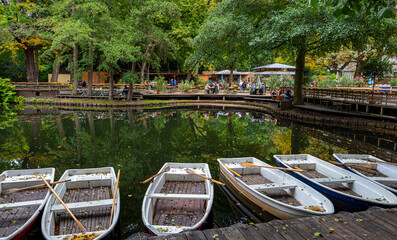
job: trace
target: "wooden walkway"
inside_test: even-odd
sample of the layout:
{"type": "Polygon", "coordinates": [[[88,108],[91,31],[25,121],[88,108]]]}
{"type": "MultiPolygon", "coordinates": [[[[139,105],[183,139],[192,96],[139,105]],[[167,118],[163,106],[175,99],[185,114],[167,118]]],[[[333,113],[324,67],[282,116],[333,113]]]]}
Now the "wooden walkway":
{"type": "Polygon", "coordinates": [[[148,239],[156,239],[188,240],[192,239],[203,240],[243,240],[247,239],[251,240],[262,239],[292,240],[315,239],[347,239],[351,240],[368,239],[397,239],[397,208],[393,209],[375,209],[362,212],[350,213],[343,212],[336,214],[325,216],[308,217],[304,218],[289,220],[275,220],[265,223],[253,224],[251,225],[239,224],[229,227],[218,229],[210,229],[202,231],[195,231],[162,237],[152,237],[148,239]]]}

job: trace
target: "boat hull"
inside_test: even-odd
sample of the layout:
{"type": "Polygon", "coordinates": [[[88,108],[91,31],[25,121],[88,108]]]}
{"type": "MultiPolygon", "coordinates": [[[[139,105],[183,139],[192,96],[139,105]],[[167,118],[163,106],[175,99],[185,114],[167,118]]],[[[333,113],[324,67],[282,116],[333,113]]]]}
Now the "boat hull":
{"type": "Polygon", "coordinates": [[[268,213],[266,217],[269,217],[269,214],[283,220],[288,219],[292,219],[301,217],[312,216],[313,214],[304,213],[304,212],[297,211],[292,208],[285,207],[280,204],[266,202],[262,199],[246,189],[236,182],[232,176],[230,175],[221,167],[221,172],[226,178],[227,182],[229,182],[232,189],[234,188],[234,191],[241,194],[235,193],[242,202],[246,202],[249,207],[250,205],[254,207],[254,209],[259,209],[259,213],[265,214],[268,213]]]}
{"type": "Polygon", "coordinates": [[[244,194],[236,187],[231,182],[225,175],[221,169],[220,179],[226,186],[229,191],[245,206],[250,210],[249,212],[251,213],[261,221],[264,222],[270,221],[278,218],[275,216],[266,211],[263,211],[263,209],[261,206],[250,200],[251,199],[245,196],[249,194],[247,193],[244,194]]]}
{"type": "MultiPolygon", "coordinates": [[[[379,204],[365,201],[354,198],[349,197],[345,195],[339,194],[324,187],[321,184],[315,183],[309,179],[302,176],[296,172],[290,171],[289,173],[296,178],[301,181],[307,184],[318,191],[324,195],[333,202],[335,206],[338,210],[353,211],[363,211],[371,207],[388,207],[383,204],[379,204]]],[[[277,166],[286,168],[290,167],[276,159],[277,166]]]]}

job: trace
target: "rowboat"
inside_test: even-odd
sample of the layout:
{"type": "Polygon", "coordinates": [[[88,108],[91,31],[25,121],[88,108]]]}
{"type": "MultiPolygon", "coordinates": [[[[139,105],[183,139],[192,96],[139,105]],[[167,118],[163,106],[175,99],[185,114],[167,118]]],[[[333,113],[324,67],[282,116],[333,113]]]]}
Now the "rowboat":
{"type": "Polygon", "coordinates": [[[332,214],[334,211],[333,203],[324,196],[312,188],[281,170],[277,169],[253,157],[246,157],[242,158],[224,158],[218,159],[221,173],[225,178],[226,186],[235,193],[237,192],[236,197],[249,206],[254,205],[255,209],[261,209],[262,212],[255,212],[261,216],[267,212],[281,219],[290,219],[307,216],[332,214]],[[254,165],[252,166],[247,166],[246,162],[254,165]]]}
{"type": "Polygon", "coordinates": [[[382,160],[371,155],[364,155],[342,154],[333,154],[337,162],[344,164],[344,168],[370,180],[371,180],[390,191],[397,195],[397,166],[388,163],[382,160]]]}
{"type": "Polygon", "coordinates": [[[117,191],[112,221],[111,219],[111,210],[116,182],[115,170],[111,167],[103,167],[105,168],[76,169],[66,170],[59,180],[70,180],[68,182],[57,184],[54,190],[65,203],[66,205],[87,231],[83,233],[69,214],[52,193],[44,210],[41,225],[43,236],[47,239],[61,239],[65,240],[72,239],[112,239],[114,234],[114,230],[119,218],[120,208],[120,195],[117,191]]]}
{"type": "Polygon", "coordinates": [[[15,189],[15,190],[39,185],[43,183],[39,175],[42,175],[48,182],[53,182],[55,173],[55,168],[43,168],[41,169],[11,170],[5,171],[1,174],[0,187],[1,196],[0,197],[0,215],[1,219],[0,224],[0,239],[23,239],[28,233],[34,223],[39,217],[49,197],[49,192],[47,188],[34,188],[5,194],[5,192],[15,189]]]}
{"type": "Polygon", "coordinates": [[[372,181],[355,174],[342,168],[322,160],[308,154],[300,154],[298,155],[274,155],[277,165],[284,167],[298,167],[307,171],[301,172],[290,172],[290,174],[321,192],[331,200],[338,207],[344,210],[353,211],[361,211],[373,206],[384,207],[393,207],[397,206],[397,196],[372,181]]]}
{"type": "Polygon", "coordinates": [[[209,180],[187,172],[188,168],[196,173],[211,179],[211,176],[208,164],[200,163],[165,163],[158,173],[161,173],[150,184],[143,199],[142,210],[142,220],[149,232],[153,235],[165,235],[177,233],[187,230],[191,230],[200,229],[204,224],[210,214],[214,197],[214,192],[213,183],[209,180]]]}

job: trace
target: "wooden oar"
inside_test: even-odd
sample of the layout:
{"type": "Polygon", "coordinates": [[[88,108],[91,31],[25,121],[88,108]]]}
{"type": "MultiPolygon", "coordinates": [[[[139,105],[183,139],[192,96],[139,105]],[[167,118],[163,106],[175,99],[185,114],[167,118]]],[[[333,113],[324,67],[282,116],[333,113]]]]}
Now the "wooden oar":
{"type": "MultiPolygon", "coordinates": [[[[14,188],[8,189],[3,191],[2,194],[10,194],[20,191],[32,189],[37,188],[46,187],[46,185],[44,184],[39,184],[41,185],[30,186],[32,187],[20,188],[14,188]]],[[[59,184],[57,183],[62,183],[66,182],[71,181],[71,179],[67,179],[67,180],[60,181],[49,183],[52,185],[59,184]]]]}
{"type": "Polygon", "coordinates": [[[366,169],[371,170],[377,170],[373,168],[374,167],[368,164],[360,164],[346,163],[342,163],[334,161],[329,161],[332,163],[337,164],[335,165],[354,167],[366,169]]]}
{"type": "Polygon", "coordinates": [[[390,162],[386,161],[384,162],[373,159],[367,158],[369,159],[363,159],[363,160],[374,163],[383,163],[393,165],[395,165],[396,167],[397,163],[390,162]]]}
{"type": "Polygon", "coordinates": [[[42,175],[39,175],[44,183],[45,183],[50,190],[55,196],[64,207],[74,220],[80,228],[84,233],[87,232],[86,230],[78,220],[73,214],[63,201],[51,186],[45,179],[42,175]]]}
{"type": "Polygon", "coordinates": [[[230,168],[225,165],[226,164],[221,163],[222,165],[234,174],[238,177],[241,178],[241,175],[236,172],[230,168]]]}
{"type": "Polygon", "coordinates": [[[115,189],[113,197],[113,201],[111,211],[110,221],[110,225],[112,225],[112,221],[114,210],[115,203],[118,189],[120,174],[120,170],[118,170],[117,178],[116,182],[115,189]]]}
{"type": "Polygon", "coordinates": [[[203,175],[197,173],[190,169],[186,169],[186,170],[188,173],[196,175],[209,180],[220,185],[223,185],[224,187],[225,184],[219,181],[215,180],[211,178],[209,178],[203,175]]]}
{"type": "Polygon", "coordinates": [[[258,167],[274,169],[284,170],[289,171],[293,171],[302,172],[305,171],[297,167],[295,169],[291,169],[280,167],[266,166],[258,165],[250,163],[240,163],[240,165],[247,167],[258,167]]]}
{"type": "Polygon", "coordinates": [[[168,172],[170,169],[169,165],[168,167],[167,167],[162,171],[160,171],[160,172],[145,180],[141,182],[143,184],[148,182],[152,180],[152,179],[165,172],[168,172]]]}

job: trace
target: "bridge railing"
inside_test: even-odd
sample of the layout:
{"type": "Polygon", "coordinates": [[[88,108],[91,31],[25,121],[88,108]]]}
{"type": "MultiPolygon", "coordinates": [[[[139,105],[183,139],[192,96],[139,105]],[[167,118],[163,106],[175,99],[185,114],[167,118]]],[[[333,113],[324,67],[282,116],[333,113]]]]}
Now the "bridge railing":
{"type": "Polygon", "coordinates": [[[343,101],[351,103],[372,104],[382,105],[389,106],[397,106],[397,89],[390,89],[386,90],[381,88],[375,88],[373,92],[371,88],[305,88],[303,92],[303,96],[308,98],[324,100],[343,101]]]}

